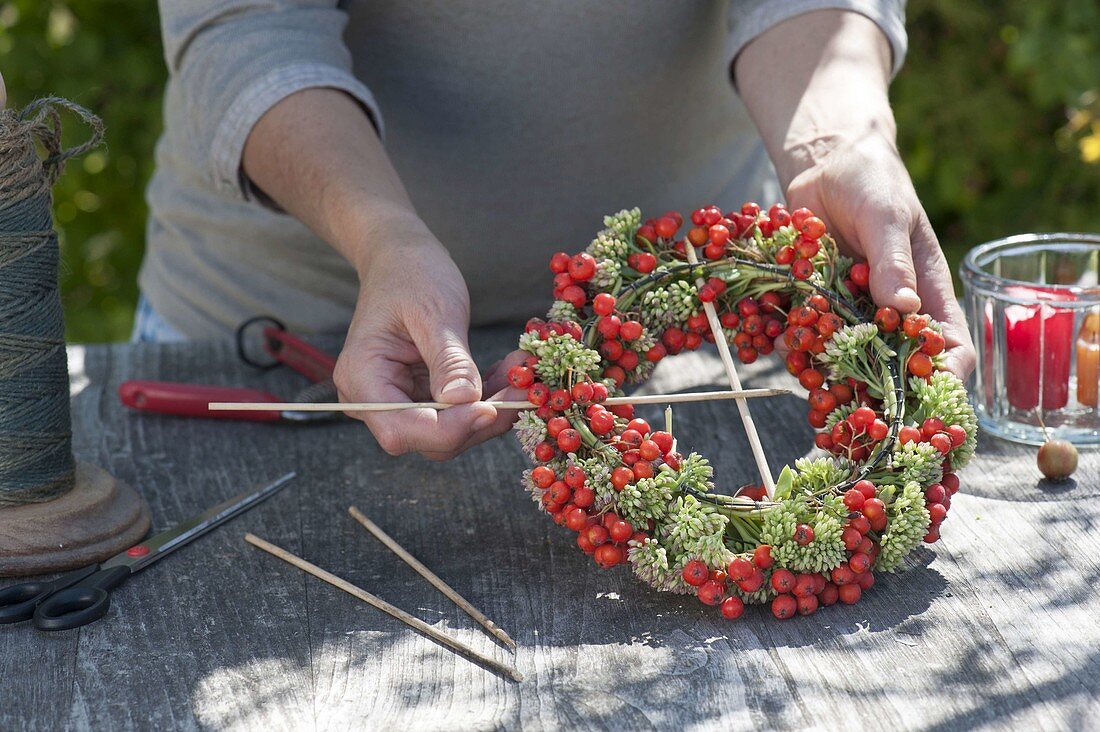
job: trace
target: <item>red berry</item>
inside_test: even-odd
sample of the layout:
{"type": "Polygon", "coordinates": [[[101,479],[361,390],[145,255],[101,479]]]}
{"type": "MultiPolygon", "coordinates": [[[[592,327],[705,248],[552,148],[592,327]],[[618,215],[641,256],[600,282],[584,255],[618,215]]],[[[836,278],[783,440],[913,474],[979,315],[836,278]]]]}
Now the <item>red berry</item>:
{"type": "Polygon", "coordinates": [[[817,582],[811,574],[804,573],[797,575],[792,592],[798,598],[806,597],[815,595],[817,582]]]}
{"type": "Polygon", "coordinates": [[[902,322],[898,311],[891,307],[881,307],[876,313],[874,317],[874,321],[882,331],[888,333],[896,331],[902,322]]]}
{"type": "Polygon", "coordinates": [[[927,503],[932,504],[942,503],[947,497],[947,493],[945,487],[941,484],[937,483],[929,486],[925,489],[924,493],[927,503]]]}
{"type": "Polygon", "coordinates": [[[863,536],[856,528],[849,526],[843,530],[841,537],[843,544],[848,551],[855,551],[862,541],[863,536]]]}
{"type": "Polygon", "coordinates": [[[796,580],[794,574],[790,571],[786,569],[779,569],[773,572],[770,582],[772,586],[776,591],[781,593],[790,592],[793,588],[796,580]]]}
{"type": "Polygon", "coordinates": [[[563,252],[556,252],[550,259],[550,270],[556,274],[563,273],[567,271],[569,265],[570,259],[569,255],[563,252]]]}
{"type": "Polygon", "coordinates": [[[942,420],[934,417],[929,418],[924,420],[921,426],[921,432],[924,439],[929,440],[933,435],[946,431],[946,426],[942,420]]]}
{"type": "Polygon", "coordinates": [[[842,586],[852,582],[855,578],[855,574],[846,563],[835,568],[831,572],[831,580],[838,586],[842,586]]]}
{"type": "Polygon", "coordinates": [[[638,449],[643,460],[652,461],[660,457],[663,453],[660,447],[652,440],[646,439],[640,444],[638,449]]]}
{"type": "Polygon", "coordinates": [[[776,263],[780,265],[790,265],[795,259],[797,254],[793,246],[785,245],[778,250],[776,254],[776,263]]]}
{"type": "Polygon", "coordinates": [[[730,620],[736,619],[742,615],[744,611],[744,603],[738,596],[729,596],[722,601],[720,610],[723,617],[730,620]]]}
{"type": "Polygon", "coordinates": [[[596,270],[596,260],[589,254],[583,252],[576,255],[570,259],[568,267],[568,274],[577,282],[590,280],[595,274],[596,270]]]}
{"type": "Polygon", "coordinates": [[[693,559],[686,564],[682,571],[682,577],[687,584],[698,587],[708,581],[709,577],[709,570],[703,562],[697,559],[693,559]]]}
{"type": "Polygon", "coordinates": [[[870,480],[862,479],[854,484],[853,488],[861,493],[865,499],[870,499],[875,497],[876,493],[876,489],[874,485],[870,480]]]}
{"type": "Polygon", "coordinates": [[[557,435],[557,445],[562,451],[567,453],[575,451],[581,447],[581,437],[579,432],[574,429],[570,428],[564,430],[557,435]]]}
{"type": "Polygon", "coordinates": [[[861,599],[862,590],[858,584],[849,583],[838,588],[838,595],[839,599],[842,603],[851,605],[856,603],[861,599]]]}
{"type": "Polygon", "coordinates": [[[863,515],[873,524],[874,520],[880,516],[885,516],[885,504],[881,499],[875,498],[870,498],[865,501],[862,511],[863,515]]]}
{"type": "Polygon", "coordinates": [[[630,341],[635,340],[641,336],[643,329],[641,324],[636,321],[627,321],[622,324],[620,330],[620,336],[623,340],[630,341]]]}
{"type": "Polygon", "coordinates": [[[547,462],[554,458],[556,453],[554,445],[549,442],[543,442],[535,447],[534,454],[535,459],[541,462],[547,462]]]}
{"type": "Polygon", "coordinates": [[[755,569],[751,576],[743,580],[737,581],[737,585],[743,592],[750,593],[757,592],[763,587],[766,580],[764,574],[760,569],[755,569]]]}
{"type": "Polygon", "coordinates": [[[820,243],[815,239],[807,238],[803,236],[798,239],[795,245],[797,256],[808,260],[817,255],[820,250],[820,243]]]}
{"type": "Polygon", "coordinates": [[[934,543],[939,540],[940,537],[939,528],[935,526],[932,526],[923,538],[924,542],[929,544],[934,543]]]}
{"type": "Polygon", "coordinates": [[[617,565],[623,562],[625,555],[621,547],[616,546],[612,544],[603,544],[596,548],[594,555],[594,559],[599,566],[606,569],[617,565]]]}
{"type": "Polygon", "coordinates": [[[554,471],[545,466],[536,466],[531,473],[531,478],[537,487],[544,489],[549,487],[554,481],[556,477],[554,471]]]}
{"type": "Polygon", "coordinates": [[[863,493],[858,488],[852,488],[845,492],[843,499],[845,506],[851,511],[859,511],[862,507],[866,499],[863,493]]]}
{"type": "Polygon", "coordinates": [[[797,611],[797,602],[793,595],[787,594],[780,594],[771,602],[771,610],[774,616],[779,619],[786,619],[792,617],[797,611]]]}
{"type": "Polygon", "coordinates": [[[953,447],[958,447],[964,444],[967,439],[967,433],[964,427],[960,425],[951,425],[946,428],[946,432],[950,439],[953,447]]]}
{"type": "Polygon", "coordinates": [[[654,228],[656,233],[660,238],[669,239],[675,237],[676,233],[680,226],[674,218],[663,216],[655,221],[654,228]]]}
{"type": "Polygon", "coordinates": [[[852,282],[861,289],[866,290],[869,285],[870,269],[868,264],[864,262],[860,262],[852,265],[849,275],[852,282]]]}
{"type": "Polygon", "coordinates": [[[862,592],[869,590],[875,583],[873,572],[867,571],[858,577],[856,581],[862,592]]]}
{"type": "Polygon", "coordinates": [[[588,528],[585,533],[589,542],[595,547],[598,547],[606,543],[609,539],[609,533],[602,525],[593,525],[588,528]]]}
{"type": "Polygon", "coordinates": [[[664,454],[672,450],[673,444],[673,438],[670,433],[663,431],[655,431],[650,436],[650,440],[656,443],[662,454],[664,454]]]}
{"type": "Polygon", "coordinates": [[[652,253],[644,252],[637,255],[637,259],[634,268],[641,273],[647,274],[653,271],[657,265],[657,259],[652,253]]]}
{"type": "Polygon", "coordinates": [[[701,585],[697,591],[697,596],[701,602],[707,605],[713,606],[721,603],[725,597],[725,590],[723,584],[714,580],[709,579],[701,585]]]}
{"type": "Polygon", "coordinates": [[[601,316],[607,316],[612,314],[614,310],[616,302],[615,296],[608,293],[600,293],[593,298],[592,307],[594,313],[601,316]]]}
{"type": "Polygon", "coordinates": [[[556,439],[560,432],[570,427],[570,423],[567,418],[561,416],[557,416],[548,420],[546,424],[548,436],[556,439]]]}
{"type": "Polygon", "coordinates": [[[569,392],[563,389],[559,389],[552,392],[547,403],[556,411],[565,411],[572,403],[572,399],[569,392]]]}
{"type": "Polygon", "coordinates": [[[560,295],[560,299],[568,302],[576,308],[579,309],[583,308],[587,301],[586,295],[583,289],[576,285],[570,285],[562,289],[560,295]]]}
{"type": "Polygon", "coordinates": [[[634,529],[630,523],[620,519],[612,524],[609,528],[609,533],[612,540],[617,543],[622,543],[627,541],[634,535],[634,529]]]}
{"type": "Polygon", "coordinates": [[[807,616],[816,612],[819,606],[819,601],[817,597],[811,594],[811,595],[797,598],[797,609],[799,614],[803,616],[807,616]]]}
{"type": "Polygon", "coordinates": [[[871,562],[871,558],[868,554],[860,553],[855,553],[849,560],[849,564],[848,565],[852,572],[857,575],[861,574],[869,569],[871,562]]]}
{"type": "Polygon", "coordinates": [[[570,393],[572,400],[581,405],[588,404],[592,399],[594,392],[593,387],[588,382],[578,382],[573,387],[570,393]]]}
{"type": "Polygon", "coordinates": [[[573,501],[575,506],[582,509],[591,507],[594,503],[594,492],[592,489],[585,487],[579,487],[574,490],[573,501]]]}
{"type": "Polygon", "coordinates": [[[814,538],[814,530],[809,524],[798,524],[795,529],[793,536],[794,540],[801,546],[805,546],[811,543],[814,538]]]}
{"type": "Polygon", "coordinates": [[[535,373],[533,369],[522,364],[518,364],[510,368],[508,372],[508,380],[513,387],[526,389],[534,383],[535,373]]]}
{"type": "Polygon", "coordinates": [[[903,445],[912,442],[918,442],[922,441],[922,436],[919,429],[910,425],[906,425],[901,427],[898,434],[898,442],[903,445]]]}
{"type": "Polygon", "coordinates": [[[800,280],[805,280],[812,276],[814,269],[814,265],[807,258],[797,258],[791,265],[791,273],[794,278],[800,280]]]}
{"type": "Polygon", "coordinates": [[[877,416],[873,409],[864,406],[856,409],[848,418],[850,423],[859,431],[864,431],[873,423],[877,416]]]}
{"type": "Polygon", "coordinates": [[[947,455],[953,448],[952,440],[946,433],[938,433],[931,436],[927,441],[942,454],[947,455]]]}
{"type": "Polygon", "coordinates": [[[604,435],[609,433],[614,428],[615,418],[611,412],[604,410],[593,415],[589,420],[589,424],[592,431],[598,435],[604,435]]]}
{"type": "Polygon", "coordinates": [[[941,503],[934,503],[928,506],[928,510],[932,525],[937,526],[943,522],[946,518],[948,513],[948,508],[941,503]]]}
{"type": "Polygon", "coordinates": [[[771,556],[771,545],[764,544],[757,547],[753,553],[753,562],[759,569],[768,569],[773,565],[774,561],[771,556]]]}
{"type": "Polygon", "coordinates": [[[941,479],[941,483],[949,495],[953,495],[958,492],[960,485],[957,475],[953,473],[945,473],[941,479]]]}
{"type": "Polygon", "coordinates": [[[620,491],[628,484],[634,481],[634,475],[632,470],[624,466],[618,466],[611,472],[610,481],[616,490],[620,491]]]}
{"type": "Polygon", "coordinates": [[[867,429],[867,434],[872,440],[879,441],[885,439],[889,433],[889,426],[882,420],[876,419],[867,429]]]}
{"type": "Polygon", "coordinates": [[[837,602],[838,598],[838,586],[828,581],[819,595],[820,604],[825,607],[831,606],[837,602]]]}
{"type": "Polygon", "coordinates": [[[544,384],[540,382],[536,382],[529,387],[527,391],[527,397],[528,401],[537,406],[541,406],[549,401],[550,393],[549,388],[544,384]]]}
{"type": "Polygon", "coordinates": [[[791,224],[795,229],[800,231],[806,220],[814,216],[813,212],[809,208],[801,207],[791,212],[791,224]]]}
{"type": "Polygon", "coordinates": [[[621,326],[621,321],[616,315],[607,315],[600,318],[597,324],[597,330],[602,337],[606,340],[613,340],[619,337],[621,326]]]}
{"type": "Polygon", "coordinates": [[[756,569],[750,560],[745,557],[737,557],[728,564],[728,575],[731,580],[737,582],[747,579],[751,576],[756,569]]]}
{"type": "Polygon", "coordinates": [[[934,369],[934,365],[930,357],[919,351],[912,354],[909,359],[907,365],[908,372],[915,376],[923,378],[931,375],[934,369]]]}

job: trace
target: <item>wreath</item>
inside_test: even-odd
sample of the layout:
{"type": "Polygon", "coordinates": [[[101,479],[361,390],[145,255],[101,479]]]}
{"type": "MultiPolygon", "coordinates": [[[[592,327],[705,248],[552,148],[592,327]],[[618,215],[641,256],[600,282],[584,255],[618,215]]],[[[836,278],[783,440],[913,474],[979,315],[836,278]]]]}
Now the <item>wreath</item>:
{"type": "Polygon", "coordinates": [[[745,604],[769,603],[776,618],[810,614],[837,602],[853,605],[874,583],[874,572],[895,572],[918,545],[935,542],[960,482],[954,472],[970,460],[976,446],[976,421],[961,380],[941,368],[945,346],[941,325],[926,315],[875,307],[868,294],[870,267],[841,255],[821,219],[808,210],[750,204],[728,214],[713,205],[693,211],[685,236],[681,214],[671,212],[644,222],[638,208],[604,218],[605,227],[581,254],[552,256],[555,301],[545,320],[532,318],[518,342],[527,359],[508,370],[509,383],[524,390],[536,408],[522,412],[515,425],[520,444],[536,465],[524,472],[522,482],[542,510],[575,533],[578,546],[605,569],[627,563],[641,580],[659,590],[694,595],[732,620],[743,613],[745,604]],[[773,352],[782,336],[787,369],[808,392],[809,421],[822,457],[800,459],[781,470],[772,492],[753,484],[727,494],[714,490],[712,467],[703,455],[678,452],[668,411],[663,430],[636,416],[631,404],[604,405],[627,384],[644,382],[661,359],[723,338],[744,364],[773,352]],[[712,331],[703,303],[712,303],[722,333],[712,331]]]}

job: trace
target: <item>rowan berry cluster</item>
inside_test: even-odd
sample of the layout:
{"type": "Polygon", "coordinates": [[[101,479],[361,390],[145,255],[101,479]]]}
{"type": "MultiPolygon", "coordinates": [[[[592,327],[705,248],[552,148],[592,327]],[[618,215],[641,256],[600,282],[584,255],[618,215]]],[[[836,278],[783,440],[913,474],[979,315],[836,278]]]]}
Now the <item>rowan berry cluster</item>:
{"type": "Polygon", "coordinates": [[[745,203],[737,212],[707,206],[691,212],[688,224],[677,211],[644,221],[637,209],[606,217],[605,227],[583,252],[552,257],[555,302],[546,319],[529,320],[519,345],[529,356],[507,374],[512,385],[525,390],[536,409],[523,413],[515,426],[522,446],[537,465],[524,473],[524,485],[553,520],[576,533],[576,544],[604,569],[628,563],[637,576],[658,589],[694,595],[730,619],[742,615],[745,603],[770,603],[776,618],[810,613],[837,602],[852,604],[874,584],[874,571],[895,571],[915,546],[936,541],[959,482],[955,472],[974,452],[976,423],[961,382],[940,368],[946,344],[940,326],[927,316],[874,307],[869,296],[871,270],[840,255],[822,220],[808,210],[745,203]],[[808,392],[809,423],[819,431],[814,442],[828,457],[801,460],[781,471],[773,496],[761,486],[745,486],[731,495],[715,492],[709,462],[695,453],[682,454],[670,430],[654,428],[628,405],[606,404],[625,384],[645,381],[656,362],[720,337],[728,341],[745,364],[783,348],[787,369],[808,392]],[[713,304],[722,330],[713,332],[703,304],[713,304]],[[687,260],[687,246],[699,250],[698,264],[687,260]]]}

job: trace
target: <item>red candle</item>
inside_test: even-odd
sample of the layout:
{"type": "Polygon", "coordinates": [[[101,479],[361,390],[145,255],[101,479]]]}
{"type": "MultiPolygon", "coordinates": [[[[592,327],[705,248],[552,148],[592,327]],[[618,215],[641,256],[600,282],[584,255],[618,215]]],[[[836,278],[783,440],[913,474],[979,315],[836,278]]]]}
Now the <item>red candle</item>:
{"type": "MultiPolygon", "coordinates": [[[[1073,311],[1046,303],[1072,301],[1076,299],[1072,293],[1036,287],[1009,286],[1004,294],[1016,298],[1046,301],[1035,305],[1010,305],[1005,308],[1006,352],[1004,360],[1007,397],[1011,407],[1028,411],[1039,405],[1040,387],[1042,392],[1042,408],[1048,410],[1059,409],[1067,405],[1069,396],[1069,381],[1075,337],[1073,311]]],[[[986,334],[988,346],[992,343],[991,313],[987,313],[986,334]]]]}

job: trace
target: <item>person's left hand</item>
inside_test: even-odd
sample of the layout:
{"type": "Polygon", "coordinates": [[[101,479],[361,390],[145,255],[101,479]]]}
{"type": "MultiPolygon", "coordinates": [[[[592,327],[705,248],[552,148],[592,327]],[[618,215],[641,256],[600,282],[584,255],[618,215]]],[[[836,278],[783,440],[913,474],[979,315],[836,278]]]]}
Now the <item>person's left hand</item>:
{"type": "Polygon", "coordinates": [[[975,366],[974,346],[954,293],[950,269],[894,143],[881,134],[870,133],[859,139],[841,141],[817,156],[811,165],[793,178],[787,190],[788,208],[807,207],[823,220],[845,253],[868,260],[871,270],[870,286],[872,298],[878,305],[895,307],[902,315],[919,310],[942,322],[947,346],[946,367],[964,380],[975,366]]]}

